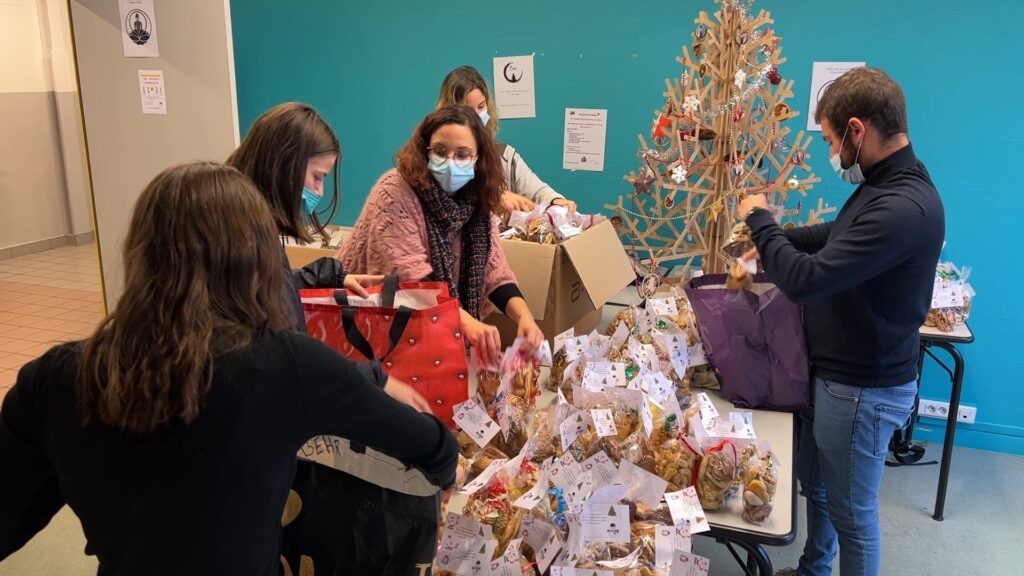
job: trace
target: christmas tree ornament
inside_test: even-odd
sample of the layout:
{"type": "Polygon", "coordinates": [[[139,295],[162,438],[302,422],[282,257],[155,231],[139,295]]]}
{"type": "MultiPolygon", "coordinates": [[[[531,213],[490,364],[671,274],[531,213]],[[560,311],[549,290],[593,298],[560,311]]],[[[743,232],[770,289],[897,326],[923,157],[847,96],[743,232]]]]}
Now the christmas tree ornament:
{"type": "Polygon", "coordinates": [[[668,137],[668,129],[672,123],[670,119],[660,114],[659,114],[652,126],[651,139],[655,141],[665,139],[668,137]]]}
{"type": "Polygon", "coordinates": [[[777,68],[773,66],[768,73],[767,77],[769,81],[772,85],[777,85],[781,82],[782,78],[777,68]]]}
{"type": "Polygon", "coordinates": [[[786,182],[787,189],[796,191],[795,190],[799,189],[800,185],[799,180],[795,177],[790,177],[786,182]]]}
{"type": "Polygon", "coordinates": [[[685,181],[687,173],[686,169],[681,165],[679,165],[672,169],[671,175],[673,180],[676,184],[681,184],[685,181]]]}
{"type": "Polygon", "coordinates": [[[742,90],[746,81],[747,75],[745,71],[739,68],[734,75],[734,83],[738,89],[742,90]]]}

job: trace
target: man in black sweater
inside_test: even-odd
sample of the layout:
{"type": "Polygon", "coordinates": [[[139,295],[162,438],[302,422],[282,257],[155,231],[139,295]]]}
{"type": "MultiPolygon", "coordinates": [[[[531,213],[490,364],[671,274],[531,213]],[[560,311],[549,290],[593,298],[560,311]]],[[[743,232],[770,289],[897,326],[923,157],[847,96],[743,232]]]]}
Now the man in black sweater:
{"type": "Polygon", "coordinates": [[[803,494],[807,497],[808,537],[796,574],[814,576],[829,575],[838,544],[842,576],[879,574],[881,559],[878,495],[889,438],[911,415],[915,395],[919,346],[918,328],[924,323],[930,304],[934,274],[944,235],[944,213],[940,198],[923,164],[917,159],[909,142],[904,95],[899,86],[881,70],[858,67],[832,82],[814,112],[830,149],[832,167],[843,181],[859,185],[833,222],[784,231],[775,223],[763,195],[748,196],[739,205],[739,213],[749,226],[766,272],[788,298],[805,304],[805,325],[814,382],[814,411],[803,414],[798,469],[803,494]]]}

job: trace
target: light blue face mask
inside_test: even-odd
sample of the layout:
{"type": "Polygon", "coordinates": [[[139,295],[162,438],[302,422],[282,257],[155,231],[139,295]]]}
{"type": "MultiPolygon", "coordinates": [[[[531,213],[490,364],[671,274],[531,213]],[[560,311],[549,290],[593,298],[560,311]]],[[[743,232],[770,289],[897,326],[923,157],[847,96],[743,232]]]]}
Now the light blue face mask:
{"type": "MultiPolygon", "coordinates": [[[[863,144],[863,138],[861,144],[858,148],[853,164],[848,168],[842,168],[842,161],[839,153],[830,156],[830,162],[838,177],[848,184],[859,184],[866,181],[858,161],[861,148],[863,144]]],[[[849,124],[848,124],[841,143],[839,150],[841,150],[845,141],[846,136],[849,130],[849,124]]]]}
{"type": "Polygon", "coordinates": [[[482,122],[485,126],[487,125],[490,119],[489,113],[488,112],[486,108],[478,114],[482,122]]]}
{"type": "Polygon", "coordinates": [[[302,199],[304,212],[307,216],[311,216],[318,206],[323,197],[316,194],[314,191],[307,187],[303,187],[302,199]]]}
{"type": "Polygon", "coordinates": [[[475,177],[474,164],[463,167],[458,166],[449,159],[437,164],[432,158],[427,165],[433,176],[443,190],[450,195],[453,195],[475,177]]]}

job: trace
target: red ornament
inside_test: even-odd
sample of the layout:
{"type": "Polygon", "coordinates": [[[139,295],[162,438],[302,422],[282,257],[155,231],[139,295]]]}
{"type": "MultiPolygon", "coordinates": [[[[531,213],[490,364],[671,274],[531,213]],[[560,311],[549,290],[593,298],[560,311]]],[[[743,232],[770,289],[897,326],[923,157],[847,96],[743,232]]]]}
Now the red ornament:
{"type": "Polygon", "coordinates": [[[737,108],[734,117],[734,122],[737,123],[741,120],[743,116],[743,112],[741,109],[737,108]]]}
{"type": "Polygon", "coordinates": [[[651,140],[661,140],[668,137],[667,130],[671,125],[671,120],[660,113],[658,117],[652,125],[651,140]]]}
{"type": "Polygon", "coordinates": [[[769,82],[773,85],[777,85],[781,82],[782,78],[777,68],[778,67],[772,67],[767,76],[769,82]]]}

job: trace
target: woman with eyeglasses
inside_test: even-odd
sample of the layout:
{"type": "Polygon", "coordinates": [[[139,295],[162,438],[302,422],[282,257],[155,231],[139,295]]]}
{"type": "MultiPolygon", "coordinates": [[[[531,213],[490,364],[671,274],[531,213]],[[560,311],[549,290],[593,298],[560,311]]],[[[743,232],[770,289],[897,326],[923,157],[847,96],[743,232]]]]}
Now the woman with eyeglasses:
{"type": "MultiPolygon", "coordinates": [[[[538,177],[525,162],[517,150],[511,146],[495,140],[503,168],[504,178],[500,205],[502,213],[514,210],[528,211],[533,209],[536,204],[551,204],[565,206],[574,213],[576,209],[576,203],[566,198],[538,177]]],[[[462,66],[451,71],[445,78],[441,86],[436,108],[440,108],[447,105],[458,104],[470,107],[482,120],[492,137],[496,138],[500,125],[497,109],[493,102],[487,82],[477,70],[470,66],[462,66]]]]}
{"type": "Polygon", "coordinates": [[[402,280],[429,280],[447,283],[451,294],[458,297],[461,305],[463,335],[484,359],[497,362],[501,346],[497,329],[480,321],[496,308],[516,323],[518,336],[525,337],[530,347],[539,346],[544,337],[525,302],[498,241],[498,231],[492,215],[499,205],[504,181],[501,160],[490,133],[473,110],[463,105],[443,106],[426,117],[396,156],[396,168],[385,173],[372,189],[351,236],[338,254],[346,271],[357,274],[398,274],[402,280]]]}

